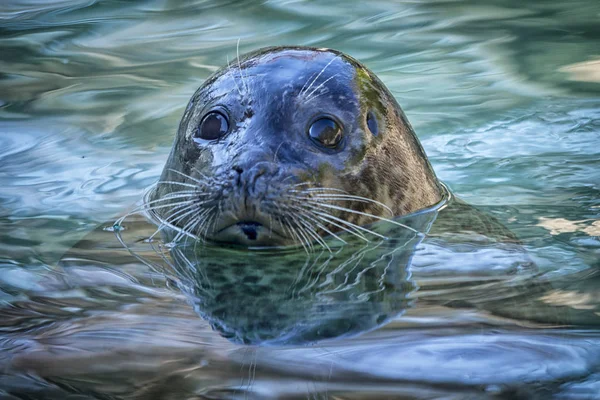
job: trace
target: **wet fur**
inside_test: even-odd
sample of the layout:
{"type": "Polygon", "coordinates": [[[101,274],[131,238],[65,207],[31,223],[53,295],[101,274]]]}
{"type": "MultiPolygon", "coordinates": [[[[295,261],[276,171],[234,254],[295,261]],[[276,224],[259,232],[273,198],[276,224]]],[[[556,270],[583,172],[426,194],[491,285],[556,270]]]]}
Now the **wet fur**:
{"type": "MultiPolygon", "coordinates": [[[[280,47],[263,49],[247,55],[215,73],[193,96],[182,119],[173,147],[159,183],[149,199],[156,204],[187,188],[177,184],[197,185],[200,193],[214,200],[199,207],[195,216],[205,211],[204,221],[193,222],[194,213],[172,224],[200,237],[209,236],[223,217],[229,215],[237,218],[244,213],[260,213],[272,220],[271,226],[286,233],[293,242],[317,240],[312,233],[321,236],[342,229],[330,220],[321,221],[323,226],[307,228],[294,219],[293,213],[277,213],[277,207],[290,201],[289,195],[296,185],[307,183],[300,189],[315,188],[341,189],[348,194],[375,201],[329,201],[349,211],[327,207],[327,213],[336,218],[357,225],[365,225],[380,217],[390,218],[407,214],[433,205],[442,199],[443,191],[411,126],[397,102],[377,77],[355,59],[336,51],[301,47],[280,47]],[[281,139],[281,131],[287,129],[294,132],[302,130],[285,122],[303,115],[304,108],[318,103],[335,110],[351,136],[346,146],[337,154],[319,154],[307,138],[301,139],[286,131],[288,137],[281,139]],[[192,136],[208,104],[217,96],[234,97],[238,117],[225,151],[214,150],[214,144],[197,144],[192,136]],[[278,76],[260,73],[274,64],[274,74],[284,74],[287,61],[307,69],[302,88],[298,91],[301,82],[270,82],[278,76]],[[372,111],[380,128],[376,137],[368,129],[365,116],[372,111]],[[245,165],[247,173],[241,178],[231,171],[238,165],[245,165]],[[262,131],[255,133],[252,126],[261,122],[262,131]],[[207,212],[207,206],[213,206],[214,210],[207,212]]],[[[156,211],[160,219],[170,220],[169,207],[164,207],[156,211]]],[[[306,191],[302,196],[313,196],[306,191]]]]}

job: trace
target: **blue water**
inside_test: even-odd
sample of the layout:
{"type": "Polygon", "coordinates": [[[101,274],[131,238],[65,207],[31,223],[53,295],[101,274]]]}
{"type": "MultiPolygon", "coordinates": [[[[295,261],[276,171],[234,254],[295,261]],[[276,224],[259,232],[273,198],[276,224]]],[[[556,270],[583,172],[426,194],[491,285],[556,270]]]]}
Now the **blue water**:
{"type": "Polygon", "coordinates": [[[432,398],[517,398],[600,399],[600,31],[598,24],[600,5],[597,1],[424,1],[420,2],[300,1],[21,1],[6,0],[0,6],[0,398],[163,398],[349,399],[432,398]],[[182,284],[137,262],[116,242],[113,232],[101,230],[132,209],[159,176],[187,101],[204,79],[235,56],[238,39],[241,53],[267,46],[289,44],[336,48],[360,60],[383,80],[406,112],[439,178],[459,197],[496,218],[521,238],[522,248],[535,265],[535,272],[518,272],[512,249],[480,247],[444,237],[419,243],[400,286],[404,291],[393,316],[367,332],[316,345],[262,346],[224,338],[206,313],[202,319],[182,284]]]}

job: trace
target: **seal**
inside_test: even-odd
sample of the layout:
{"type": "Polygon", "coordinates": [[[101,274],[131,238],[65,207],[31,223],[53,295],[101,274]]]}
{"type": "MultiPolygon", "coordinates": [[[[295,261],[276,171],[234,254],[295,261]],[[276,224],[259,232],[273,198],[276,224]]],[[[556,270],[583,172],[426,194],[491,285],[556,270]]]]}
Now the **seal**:
{"type": "Polygon", "coordinates": [[[439,182],[412,127],[391,93],[375,75],[357,60],[336,50],[304,47],[269,47],[245,55],[210,76],[191,98],[180,123],[170,155],[158,183],[149,193],[147,205],[150,214],[164,226],[174,228],[180,237],[187,236],[213,242],[262,247],[299,244],[307,247],[317,243],[327,247],[324,237],[331,236],[343,242],[342,233],[363,237],[380,234],[364,226],[377,220],[387,220],[438,204],[444,199],[444,188],[439,182]]]}

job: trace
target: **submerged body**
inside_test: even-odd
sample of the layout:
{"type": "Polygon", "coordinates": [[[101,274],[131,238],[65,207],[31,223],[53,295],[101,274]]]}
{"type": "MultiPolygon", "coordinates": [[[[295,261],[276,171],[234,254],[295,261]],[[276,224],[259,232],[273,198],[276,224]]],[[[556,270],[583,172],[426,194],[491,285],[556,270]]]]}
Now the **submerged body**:
{"type": "Polygon", "coordinates": [[[364,237],[373,234],[364,225],[376,220],[397,217],[437,204],[444,198],[444,190],[438,181],[412,128],[393,96],[375,75],[353,58],[333,50],[301,47],[278,47],[262,49],[247,55],[211,76],[191,99],[180,124],[173,147],[159,182],[150,195],[150,209],[158,221],[179,231],[181,235],[224,243],[259,246],[326,244],[321,238],[342,231],[364,237]]]}

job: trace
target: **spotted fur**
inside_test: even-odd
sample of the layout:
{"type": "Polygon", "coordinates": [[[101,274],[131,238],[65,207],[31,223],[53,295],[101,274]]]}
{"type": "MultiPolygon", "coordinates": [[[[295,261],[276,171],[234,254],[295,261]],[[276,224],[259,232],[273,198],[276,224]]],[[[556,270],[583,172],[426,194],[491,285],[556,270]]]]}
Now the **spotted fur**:
{"type": "Polygon", "coordinates": [[[333,50],[298,47],[265,48],[247,55],[215,73],[193,96],[184,114],[170,155],[158,185],[149,198],[154,205],[161,204],[154,210],[158,220],[190,236],[211,239],[222,226],[244,219],[259,219],[269,225],[269,230],[278,232],[279,242],[272,240],[274,244],[302,243],[308,245],[341,230],[362,231],[356,225],[363,226],[377,219],[401,216],[439,203],[443,197],[443,191],[413,130],[397,102],[380,80],[357,60],[333,50]],[[309,123],[320,115],[330,116],[341,123],[344,133],[342,144],[336,149],[319,149],[306,135],[309,123]],[[229,133],[219,141],[207,142],[193,137],[203,116],[216,106],[226,109],[232,126],[229,133]],[[370,132],[366,120],[370,112],[379,128],[377,134],[370,132]],[[173,208],[179,203],[181,211],[184,192],[188,212],[176,213],[173,208]],[[335,194],[344,193],[345,199],[335,194]]]}

